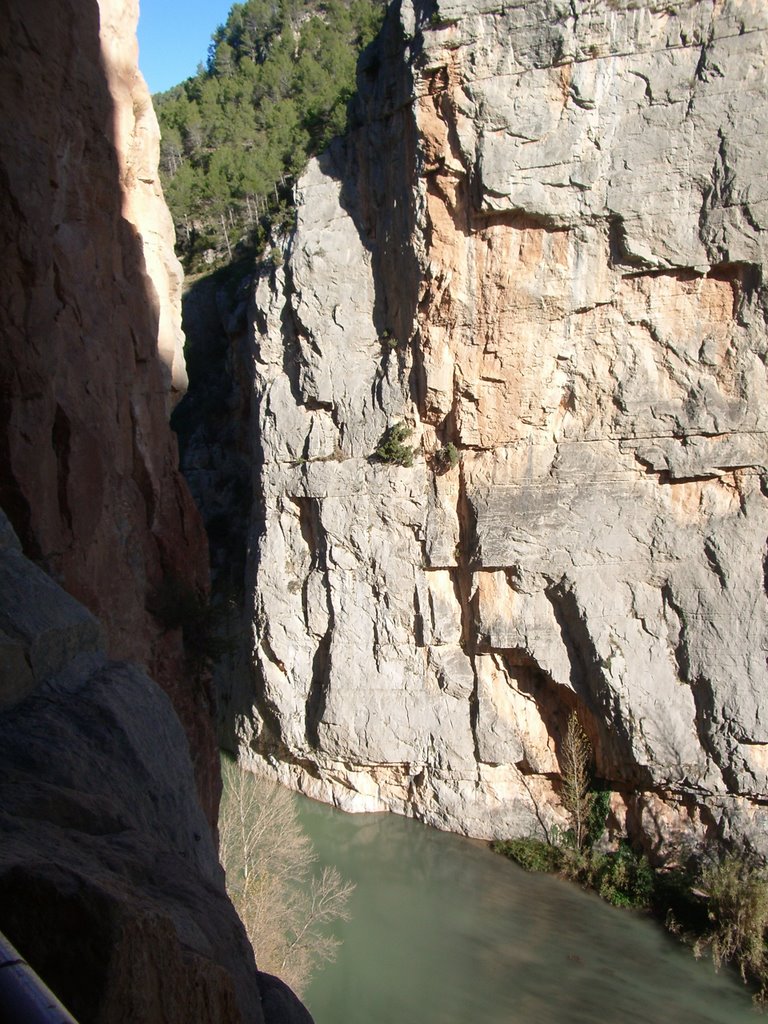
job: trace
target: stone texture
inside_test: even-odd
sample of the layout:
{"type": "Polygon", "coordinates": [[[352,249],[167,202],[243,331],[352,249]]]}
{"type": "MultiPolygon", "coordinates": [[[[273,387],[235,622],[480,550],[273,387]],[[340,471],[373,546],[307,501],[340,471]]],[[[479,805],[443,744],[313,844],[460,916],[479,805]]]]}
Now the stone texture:
{"type": "Polygon", "coordinates": [[[158,133],[147,90],[136,68],[137,2],[33,0],[25,6],[1,1],[0,120],[0,234],[3,256],[0,315],[0,500],[29,555],[104,623],[111,657],[141,660],[170,695],[191,739],[202,800],[213,823],[218,799],[217,763],[210,702],[204,686],[190,686],[180,629],[169,630],[146,610],[154,593],[169,578],[202,592],[207,586],[206,542],[202,527],[177,466],[176,445],[167,422],[174,389],[184,386],[178,300],[180,269],[172,253],[173,233],[157,180],[158,133]]]}
{"type": "Polygon", "coordinates": [[[136,31],[139,13],[138,1],[99,3],[99,32],[103,65],[114,110],[114,140],[122,199],[122,214],[134,227],[138,235],[147,275],[147,290],[157,318],[156,344],[166,387],[173,402],[185,390],[188,382],[184,353],[184,336],[181,323],[181,298],[184,273],[174,249],[175,241],[172,218],[164,200],[158,172],[160,132],[148,88],[138,68],[138,46],[136,31]]]}
{"type": "Polygon", "coordinates": [[[64,592],[44,573],[24,557],[4,513],[0,509],[0,522],[3,528],[0,537],[0,655],[0,710],[13,706],[49,676],[63,670],[77,653],[101,651],[103,646],[102,632],[98,621],[80,604],[64,592]]]}
{"type": "Polygon", "coordinates": [[[20,553],[0,512],[0,621],[14,636],[32,681],[26,692],[0,691],[0,927],[80,1022],[190,1022],[311,1024],[311,1018],[285,985],[257,971],[242,925],[227,897],[212,835],[198,799],[187,739],[167,696],[136,664],[107,660],[97,620],[20,553]]]}
{"type": "Polygon", "coordinates": [[[765,823],[768,614],[766,587],[766,188],[762,164],[768,130],[768,16],[763,5],[744,0],[490,3],[440,0],[436,8],[405,0],[391,7],[383,35],[361,60],[356,123],[349,140],[313,163],[298,186],[299,218],[282,267],[261,274],[251,309],[255,472],[251,540],[254,684],[233,736],[257,768],[349,809],[389,808],[479,836],[519,834],[562,820],[557,789],[558,753],[568,715],[576,708],[594,746],[598,772],[617,793],[630,832],[658,850],[679,837],[740,836],[768,853],[765,823]],[[400,421],[412,427],[412,469],[371,459],[384,429],[400,421]],[[460,452],[460,465],[449,469],[435,454],[450,440],[460,452]]]}
{"type": "Polygon", "coordinates": [[[185,661],[182,632],[152,616],[164,584],[206,594],[208,545],[181,475],[167,414],[184,381],[178,299],[180,276],[168,214],[157,182],[157,128],[145,84],[136,70],[136,0],[35,0],[23,7],[0,0],[0,235],[3,257],[0,285],[0,499],[9,516],[0,510],[0,927],[83,1024],[88,1022],[312,1024],[307,1012],[283,984],[258,972],[242,926],[226,894],[213,836],[220,783],[208,682],[185,661]],[[146,674],[146,665],[156,672],[163,690],[146,674]]]}
{"type": "Polygon", "coordinates": [[[0,825],[0,896],[2,929],[79,1020],[261,1020],[255,969],[248,975],[248,948],[234,911],[227,900],[210,833],[196,798],[186,740],[167,699],[138,667],[103,659],[81,658],[0,719],[2,742],[2,813],[0,825]]]}

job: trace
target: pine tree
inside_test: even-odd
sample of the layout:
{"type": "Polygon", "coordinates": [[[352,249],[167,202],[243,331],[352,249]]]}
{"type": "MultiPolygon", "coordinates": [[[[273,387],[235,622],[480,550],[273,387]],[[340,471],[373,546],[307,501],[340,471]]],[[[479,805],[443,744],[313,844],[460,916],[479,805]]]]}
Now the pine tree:
{"type": "Polygon", "coordinates": [[[354,90],[357,56],[378,31],[384,8],[381,0],[251,0],[234,5],[226,22],[213,35],[206,64],[189,80],[154,98],[163,136],[161,167],[163,186],[176,224],[181,253],[190,270],[197,248],[223,246],[222,212],[234,243],[258,247],[271,223],[283,217],[288,191],[285,184],[302,172],[309,157],[320,152],[334,136],[345,131],[347,104],[354,90]]]}

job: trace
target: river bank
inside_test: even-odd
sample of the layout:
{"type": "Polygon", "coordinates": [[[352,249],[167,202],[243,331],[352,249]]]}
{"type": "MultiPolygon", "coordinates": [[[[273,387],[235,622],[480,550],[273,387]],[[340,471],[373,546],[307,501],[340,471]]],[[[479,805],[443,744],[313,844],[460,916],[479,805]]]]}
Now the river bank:
{"type": "Polygon", "coordinates": [[[343,943],[337,961],[320,972],[306,991],[306,1001],[318,1024],[465,1024],[470,1021],[494,1024],[641,1024],[674,1020],[678,1024],[740,1024],[755,1020],[749,994],[730,970],[716,973],[710,961],[697,961],[655,922],[640,914],[610,907],[596,896],[560,879],[528,873],[490,851],[486,844],[443,833],[395,815],[349,815],[297,796],[303,825],[311,835],[321,865],[334,864],[357,887],[350,906],[353,919],[337,927],[343,943]]]}

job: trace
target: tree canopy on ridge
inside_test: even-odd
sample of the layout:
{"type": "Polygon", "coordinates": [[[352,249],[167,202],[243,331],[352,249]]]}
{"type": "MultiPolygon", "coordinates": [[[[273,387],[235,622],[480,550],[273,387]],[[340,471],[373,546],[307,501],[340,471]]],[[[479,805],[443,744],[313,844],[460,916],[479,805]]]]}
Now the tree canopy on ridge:
{"type": "Polygon", "coordinates": [[[189,268],[203,250],[227,248],[229,255],[236,242],[257,245],[263,239],[264,225],[288,216],[285,183],[303,170],[308,160],[345,129],[347,104],[354,91],[357,56],[378,31],[383,14],[382,0],[250,0],[234,4],[225,24],[215,29],[205,67],[200,66],[195,76],[153,98],[161,128],[161,178],[176,226],[181,254],[189,268]]]}

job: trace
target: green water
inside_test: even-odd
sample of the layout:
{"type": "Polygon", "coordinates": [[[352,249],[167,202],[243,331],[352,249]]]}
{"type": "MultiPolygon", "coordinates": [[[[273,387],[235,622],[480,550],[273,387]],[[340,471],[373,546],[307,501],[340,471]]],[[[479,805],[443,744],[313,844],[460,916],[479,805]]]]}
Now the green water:
{"type": "Polygon", "coordinates": [[[336,962],[326,967],[309,986],[304,999],[318,1024],[608,1024],[759,1024],[748,993],[731,973],[716,973],[708,961],[697,961],[656,923],[639,915],[609,907],[595,896],[555,878],[528,874],[480,844],[434,830],[394,815],[348,815],[299,797],[301,821],[311,835],[321,864],[333,864],[358,886],[351,900],[352,921],[338,925],[336,933],[344,941],[336,962]]]}

